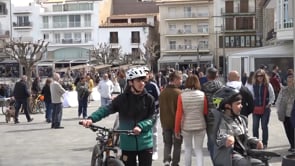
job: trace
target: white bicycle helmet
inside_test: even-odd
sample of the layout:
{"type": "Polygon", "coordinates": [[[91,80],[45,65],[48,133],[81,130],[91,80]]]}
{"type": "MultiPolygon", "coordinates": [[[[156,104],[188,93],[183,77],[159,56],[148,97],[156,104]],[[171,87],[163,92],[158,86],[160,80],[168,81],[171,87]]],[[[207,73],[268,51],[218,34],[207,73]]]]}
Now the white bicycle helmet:
{"type": "Polygon", "coordinates": [[[126,73],[126,76],[127,80],[132,80],[136,78],[145,77],[146,77],[146,72],[141,68],[133,68],[129,69],[126,73]]]}
{"type": "Polygon", "coordinates": [[[150,70],[147,66],[143,66],[141,67],[144,71],[149,72],[150,72],[150,70]]]}

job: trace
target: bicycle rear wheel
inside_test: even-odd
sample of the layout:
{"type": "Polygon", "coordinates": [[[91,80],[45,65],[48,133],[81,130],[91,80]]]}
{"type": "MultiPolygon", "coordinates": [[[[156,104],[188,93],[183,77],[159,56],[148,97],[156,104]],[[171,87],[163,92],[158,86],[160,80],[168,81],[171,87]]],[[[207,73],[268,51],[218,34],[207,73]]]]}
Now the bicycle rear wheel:
{"type": "Polygon", "coordinates": [[[92,153],[91,162],[91,166],[103,166],[103,154],[100,149],[100,145],[98,144],[94,146],[92,153]]]}

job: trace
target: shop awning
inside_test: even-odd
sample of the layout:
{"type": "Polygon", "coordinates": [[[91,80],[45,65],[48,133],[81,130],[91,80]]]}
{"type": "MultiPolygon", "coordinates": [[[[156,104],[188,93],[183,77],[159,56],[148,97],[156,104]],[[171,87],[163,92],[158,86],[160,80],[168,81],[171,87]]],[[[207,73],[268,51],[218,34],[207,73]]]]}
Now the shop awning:
{"type": "MultiPolygon", "coordinates": [[[[198,56],[192,55],[164,55],[159,59],[158,63],[197,63],[198,61],[198,56]]],[[[200,55],[199,59],[201,63],[202,62],[208,62],[208,61],[212,62],[213,60],[213,56],[211,55],[200,55]]]]}

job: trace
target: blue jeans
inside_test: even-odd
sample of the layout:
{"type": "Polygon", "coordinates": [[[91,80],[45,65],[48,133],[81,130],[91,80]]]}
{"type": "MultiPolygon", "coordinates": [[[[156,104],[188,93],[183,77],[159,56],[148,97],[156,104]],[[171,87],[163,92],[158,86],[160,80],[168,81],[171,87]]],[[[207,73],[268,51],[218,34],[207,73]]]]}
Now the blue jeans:
{"type": "Polygon", "coordinates": [[[253,136],[259,138],[259,123],[261,120],[262,132],[262,139],[263,145],[268,145],[268,124],[269,122],[271,109],[270,108],[266,108],[263,114],[262,115],[254,114],[253,115],[253,136]]]}
{"type": "Polygon", "coordinates": [[[110,104],[111,103],[111,99],[107,98],[105,98],[101,97],[101,106],[105,106],[110,104]]]}
{"type": "Polygon", "coordinates": [[[78,116],[80,117],[82,113],[84,119],[85,118],[87,117],[87,110],[88,102],[88,98],[81,98],[83,99],[79,99],[78,102],[78,116]]]}
{"type": "Polygon", "coordinates": [[[52,113],[52,126],[50,127],[55,128],[60,127],[62,116],[62,103],[52,103],[53,112],[52,113]]]}
{"type": "Polygon", "coordinates": [[[52,120],[52,103],[50,102],[45,102],[46,112],[45,117],[47,121],[48,122],[52,120]]]}

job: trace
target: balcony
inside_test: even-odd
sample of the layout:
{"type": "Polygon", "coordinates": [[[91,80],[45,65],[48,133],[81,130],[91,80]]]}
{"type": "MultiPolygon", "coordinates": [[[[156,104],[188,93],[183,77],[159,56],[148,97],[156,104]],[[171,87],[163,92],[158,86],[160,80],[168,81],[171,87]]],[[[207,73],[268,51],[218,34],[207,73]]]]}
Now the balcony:
{"type": "Polygon", "coordinates": [[[226,10],[225,8],[221,8],[221,14],[224,15],[255,15],[256,13],[255,7],[249,7],[247,12],[242,11],[241,12],[240,7],[235,7],[234,6],[233,11],[226,11],[226,10]]]}
{"type": "Polygon", "coordinates": [[[173,20],[204,20],[202,19],[208,20],[209,18],[209,13],[184,13],[180,14],[182,13],[178,14],[178,13],[176,14],[168,14],[166,18],[165,19],[166,21],[173,20]]]}
{"type": "Polygon", "coordinates": [[[13,22],[13,26],[16,30],[16,28],[19,29],[28,28],[32,28],[32,22],[23,22],[19,23],[13,22]]]}
{"type": "Polygon", "coordinates": [[[198,46],[198,45],[181,44],[180,44],[178,45],[169,45],[165,48],[169,48],[165,50],[167,51],[163,51],[166,52],[185,52],[194,53],[198,51],[198,47],[199,49],[199,52],[209,52],[209,48],[208,45],[199,45],[199,48],[198,46]]]}
{"type": "Polygon", "coordinates": [[[205,30],[199,30],[201,29],[195,30],[189,30],[179,29],[177,30],[168,30],[166,34],[164,35],[167,37],[175,37],[190,36],[208,36],[209,34],[209,32],[205,30]]]}
{"type": "Polygon", "coordinates": [[[82,43],[81,39],[62,39],[62,44],[78,44],[82,43]]]}

